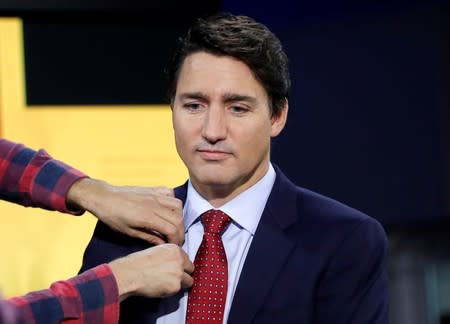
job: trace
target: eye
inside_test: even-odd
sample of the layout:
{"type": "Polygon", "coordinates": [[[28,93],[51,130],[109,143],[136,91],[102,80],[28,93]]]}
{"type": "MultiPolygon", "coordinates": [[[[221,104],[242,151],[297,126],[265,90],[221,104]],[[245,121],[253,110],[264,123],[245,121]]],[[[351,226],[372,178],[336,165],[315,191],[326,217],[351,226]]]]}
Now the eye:
{"type": "Polygon", "coordinates": [[[231,109],[232,112],[236,114],[242,114],[248,111],[248,108],[241,106],[232,106],[231,109]]]}
{"type": "Polygon", "coordinates": [[[187,103],[183,105],[183,107],[191,111],[195,111],[200,110],[201,106],[199,103],[187,103]]]}

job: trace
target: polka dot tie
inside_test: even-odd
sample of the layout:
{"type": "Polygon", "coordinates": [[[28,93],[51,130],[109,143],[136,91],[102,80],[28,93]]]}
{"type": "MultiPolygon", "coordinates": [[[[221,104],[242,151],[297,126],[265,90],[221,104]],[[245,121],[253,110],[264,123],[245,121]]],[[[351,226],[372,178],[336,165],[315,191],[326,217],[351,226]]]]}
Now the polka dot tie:
{"type": "Polygon", "coordinates": [[[186,320],[186,324],[215,323],[222,323],[223,319],[227,290],[228,273],[227,260],[221,236],[229,224],[231,220],[228,215],[219,210],[209,210],[201,215],[201,221],[204,227],[204,232],[203,239],[196,255],[194,262],[195,270],[193,275],[194,283],[188,297],[188,302],[186,320]]]}

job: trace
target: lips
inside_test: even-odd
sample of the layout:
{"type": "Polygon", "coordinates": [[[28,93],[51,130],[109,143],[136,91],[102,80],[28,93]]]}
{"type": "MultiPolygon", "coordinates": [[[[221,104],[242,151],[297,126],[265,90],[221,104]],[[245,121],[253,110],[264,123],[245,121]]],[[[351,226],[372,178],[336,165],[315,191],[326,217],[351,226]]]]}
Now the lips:
{"type": "Polygon", "coordinates": [[[222,151],[214,150],[200,150],[198,151],[201,158],[208,161],[218,161],[223,160],[229,157],[230,155],[230,153],[222,151]]]}

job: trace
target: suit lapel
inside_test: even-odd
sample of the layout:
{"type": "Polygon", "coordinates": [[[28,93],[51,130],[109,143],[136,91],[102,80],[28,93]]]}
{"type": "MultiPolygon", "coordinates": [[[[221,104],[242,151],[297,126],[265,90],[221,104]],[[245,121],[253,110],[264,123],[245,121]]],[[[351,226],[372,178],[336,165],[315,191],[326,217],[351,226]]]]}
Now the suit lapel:
{"type": "Polygon", "coordinates": [[[183,185],[179,186],[174,189],[174,196],[182,201],[183,204],[183,206],[186,201],[187,191],[187,183],[186,181],[183,185]]]}
{"type": "MultiPolygon", "coordinates": [[[[294,186],[274,164],[277,177],[268,200],[245,261],[234,296],[228,320],[229,323],[250,323],[263,304],[277,276],[295,245],[295,241],[287,236],[286,229],[298,221],[297,204],[297,198],[294,186]]],[[[187,192],[187,183],[175,189],[175,197],[185,203],[187,192]]]]}
{"type": "Polygon", "coordinates": [[[241,273],[240,277],[233,300],[228,321],[230,323],[250,323],[266,299],[273,284],[291,251],[294,247],[295,241],[289,238],[285,231],[290,226],[298,219],[297,213],[295,188],[281,172],[278,168],[275,167],[277,176],[274,186],[270,195],[254,237],[241,273]]]}

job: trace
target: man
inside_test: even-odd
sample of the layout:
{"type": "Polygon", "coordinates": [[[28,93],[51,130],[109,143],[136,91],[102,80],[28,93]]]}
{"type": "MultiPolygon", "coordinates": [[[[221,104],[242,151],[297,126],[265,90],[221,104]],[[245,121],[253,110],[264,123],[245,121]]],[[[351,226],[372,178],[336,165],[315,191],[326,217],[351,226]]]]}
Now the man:
{"type": "MultiPolygon", "coordinates": [[[[184,238],[181,222],[180,202],[173,197],[171,191],[163,188],[117,187],[98,180],[92,179],[62,162],[52,159],[43,149],[37,152],[24,146],[0,138],[0,199],[22,204],[26,206],[39,207],[68,213],[81,214],[84,210],[88,210],[116,230],[123,232],[154,244],[164,243],[162,236],[169,242],[181,244],[184,238]]],[[[30,293],[25,296],[0,301],[0,323],[55,323],[67,320],[75,323],[117,323],[119,314],[119,301],[133,295],[141,295],[149,297],[163,297],[176,293],[182,288],[190,287],[193,281],[189,274],[193,271],[193,266],[183,251],[176,244],[162,244],[93,268],[74,278],[54,283],[49,289],[30,293]]]]}
{"type": "MultiPolygon", "coordinates": [[[[289,76],[287,58],[278,39],[264,26],[247,17],[225,14],[198,20],[182,40],[169,70],[169,93],[173,116],[173,125],[177,150],[189,171],[189,182],[175,189],[175,195],[182,200],[186,238],[183,248],[194,262],[193,289],[165,299],[129,299],[121,307],[123,323],[301,323],[387,323],[387,281],[383,264],[386,252],[386,236],[380,224],[373,219],[338,202],[294,185],[278,168],[270,163],[270,143],[283,129],[287,119],[288,108],[289,76]]],[[[141,244],[123,236],[115,235],[99,222],[85,253],[82,269],[143,248],[141,244]]]]}

